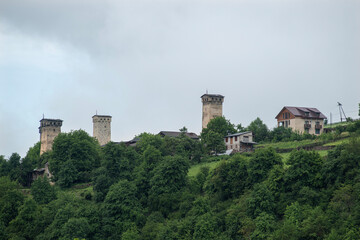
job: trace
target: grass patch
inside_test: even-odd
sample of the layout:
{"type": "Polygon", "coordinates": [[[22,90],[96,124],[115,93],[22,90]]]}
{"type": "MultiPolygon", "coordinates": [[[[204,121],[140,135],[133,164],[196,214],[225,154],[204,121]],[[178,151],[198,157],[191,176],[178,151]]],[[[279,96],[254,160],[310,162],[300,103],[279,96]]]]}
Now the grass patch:
{"type": "Polygon", "coordinates": [[[333,128],[339,126],[345,126],[351,123],[352,122],[338,122],[336,123],[324,125],[324,128],[333,128]]]}
{"type": "MultiPolygon", "coordinates": [[[[344,139],[341,139],[337,141],[331,142],[323,145],[326,146],[337,146],[343,144],[349,143],[350,139],[348,138],[344,139]]],[[[360,140],[360,136],[356,138],[358,139],[359,140],[360,140]]]]}
{"type": "Polygon", "coordinates": [[[306,145],[314,143],[319,142],[319,140],[307,139],[306,140],[296,141],[282,142],[270,143],[260,144],[256,146],[259,147],[271,147],[275,149],[284,149],[301,147],[306,145]]]}
{"type": "Polygon", "coordinates": [[[189,169],[188,176],[192,177],[197,175],[199,172],[202,166],[203,167],[209,167],[210,171],[211,170],[217,167],[218,165],[221,161],[217,161],[215,162],[207,162],[198,164],[193,166],[189,169]]]}

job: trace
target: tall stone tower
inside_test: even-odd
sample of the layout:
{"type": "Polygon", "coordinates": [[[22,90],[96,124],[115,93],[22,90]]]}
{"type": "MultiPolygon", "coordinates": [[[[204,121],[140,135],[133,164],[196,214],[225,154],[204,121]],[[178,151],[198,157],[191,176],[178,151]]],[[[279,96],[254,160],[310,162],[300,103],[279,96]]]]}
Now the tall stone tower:
{"type": "Polygon", "coordinates": [[[47,151],[52,150],[52,147],[54,139],[60,132],[61,134],[61,128],[63,120],[57,119],[46,119],[44,118],[40,120],[40,128],[39,126],[40,138],[41,146],[40,151],[40,155],[47,151]]]}
{"type": "Polygon", "coordinates": [[[202,110],[202,128],[206,128],[210,120],[216,117],[221,116],[222,116],[222,105],[224,100],[224,96],[216,94],[207,94],[207,93],[201,96],[201,97],[203,105],[202,110]]]}
{"type": "Polygon", "coordinates": [[[93,118],[93,137],[95,137],[99,142],[99,143],[101,146],[106,144],[111,141],[111,121],[112,117],[107,115],[95,115],[91,118],[93,118]]]}

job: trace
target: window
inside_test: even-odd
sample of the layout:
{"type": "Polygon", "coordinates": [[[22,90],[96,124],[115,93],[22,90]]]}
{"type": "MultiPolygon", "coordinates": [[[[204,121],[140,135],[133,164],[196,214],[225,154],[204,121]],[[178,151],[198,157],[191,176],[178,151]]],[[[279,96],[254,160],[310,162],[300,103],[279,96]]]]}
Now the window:
{"type": "Polygon", "coordinates": [[[226,142],[228,142],[228,138],[227,137],[225,138],[226,142]]]}
{"type": "Polygon", "coordinates": [[[315,129],[315,134],[320,134],[320,129],[315,129]]]}
{"type": "Polygon", "coordinates": [[[237,141],[237,136],[235,136],[235,141],[237,141]]]}
{"type": "Polygon", "coordinates": [[[309,116],[309,112],[305,112],[305,116],[309,116]]]}

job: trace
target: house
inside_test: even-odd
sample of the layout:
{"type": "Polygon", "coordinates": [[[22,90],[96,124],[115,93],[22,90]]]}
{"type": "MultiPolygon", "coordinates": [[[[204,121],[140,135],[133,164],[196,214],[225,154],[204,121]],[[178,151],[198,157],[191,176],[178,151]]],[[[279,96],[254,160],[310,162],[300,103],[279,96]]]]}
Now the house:
{"type": "MultiPolygon", "coordinates": [[[[162,131],[157,134],[163,137],[167,136],[168,137],[179,137],[182,133],[183,132],[167,131],[162,131]]],[[[199,136],[197,134],[190,132],[191,133],[186,132],[185,135],[186,136],[190,138],[195,140],[199,140],[199,136]]]]}
{"type": "Polygon", "coordinates": [[[301,133],[308,132],[306,133],[318,135],[322,133],[323,131],[324,119],[326,119],[326,116],[320,112],[317,108],[299,107],[293,107],[285,106],[278,114],[275,118],[276,118],[278,123],[278,127],[282,126],[286,128],[292,128],[292,130],[301,133]]]}
{"type": "Polygon", "coordinates": [[[52,176],[52,175],[49,169],[49,163],[47,162],[44,167],[45,168],[41,168],[35,169],[32,171],[32,181],[34,181],[38,178],[41,177],[45,177],[45,176],[50,179],[52,176]]]}
{"type": "Polygon", "coordinates": [[[237,133],[225,136],[224,141],[225,141],[226,149],[226,150],[230,150],[232,149],[235,151],[241,152],[246,151],[252,151],[253,149],[254,144],[256,144],[257,143],[253,142],[253,135],[251,131],[249,131],[245,132],[237,133]]]}

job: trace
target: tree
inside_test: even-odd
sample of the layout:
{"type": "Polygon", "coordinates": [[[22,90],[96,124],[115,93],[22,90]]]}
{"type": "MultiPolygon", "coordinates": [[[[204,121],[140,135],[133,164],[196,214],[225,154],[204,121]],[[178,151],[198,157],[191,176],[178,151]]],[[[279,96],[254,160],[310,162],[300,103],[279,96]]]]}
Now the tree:
{"type": "Polygon", "coordinates": [[[40,142],[38,142],[32,147],[30,147],[25,157],[25,158],[22,159],[20,169],[21,169],[20,173],[19,182],[24,186],[30,186],[32,179],[32,173],[33,169],[40,167],[44,167],[41,165],[40,150],[40,146],[41,146],[40,142]]]}
{"type": "Polygon", "coordinates": [[[9,166],[10,167],[8,163],[3,155],[0,155],[0,177],[4,176],[8,176],[10,170],[9,166]]]}
{"type": "Polygon", "coordinates": [[[148,133],[143,133],[138,136],[139,139],[141,139],[137,142],[136,147],[139,151],[141,153],[143,153],[150,145],[155,148],[162,152],[164,151],[163,147],[163,143],[164,139],[159,135],[156,135],[148,133]]]}
{"type": "Polygon", "coordinates": [[[268,131],[269,131],[267,127],[262,121],[260,118],[256,118],[255,120],[251,122],[249,126],[248,125],[247,130],[252,132],[254,136],[254,141],[258,142],[266,140],[266,139],[268,136],[268,131]]]}
{"type": "Polygon", "coordinates": [[[260,239],[258,240],[265,239],[270,239],[274,230],[275,230],[275,218],[274,216],[267,213],[263,212],[255,219],[255,223],[256,227],[254,232],[252,234],[252,239],[260,239]]]}
{"type": "Polygon", "coordinates": [[[182,128],[178,130],[182,133],[187,133],[188,131],[188,130],[185,126],[182,128]]]}
{"type": "Polygon", "coordinates": [[[104,208],[105,222],[108,224],[107,231],[108,236],[120,237],[124,231],[134,223],[137,226],[143,226],[144,222],[144,218],[142,206],[136,196],[136,185],[132,182],[125,180],[120,180],[119,182],[111,186],[107,195],[104,202],[104,208]]]}
{"type": "Polygon", "coordinates": [[[13,153],[10,157],[8,161],[9,170],[9,174],[10,178],[12,181],[16,181],[20,179],[21,172],[20,165],[20,160],[21,158],[19,154],[17,153],[13,153]]]}
{"type": "Polygon", "coordinates": [[[38,223],[39,221],[39,207],[38,207],[33,199],[29,199],[25,201],[24,205],[20,207],[18,216],[13,220],[10,223],[7,229],[7,232],[8,230],[10,236],[14,238],[18,237],[26,239],[34,239],[36,236],[42,229],[38,228],[40,227],[38,223]]]}
{"type": "Polygon", "coordinates": [[[257,149],[250,159],[248,169],[249,176],[249,180],[252,184],[261,182],[267,178],[268,174],[272,168],[276,165],[283,165],[280,155],[276,153],[274,149],[270,148],[265,148],[267,149],[257,149]]]}
{"type": "Polygon", "coordinates": [[[224,137],[229,134],[235,133],[237,131],[236,130],[233,124],[231,124],[229,120],[225,119],[225,117],[218,117],[211,119],[207,126],[207,128],[204,128],[201,133],[201,139],[202,143],[206,146],[207,151],[210,152],[212,151],[216,153],[223,152],[226,148],[225,149],[224,137]]]}
{"type": "Polygon", "coordinates": [[[299,200],[298,198],[300,197],[309,203],[312,203],[312,201],[319,201],[317,190],[323,185],[322,176],[320,171],[322,167],[322,160],[321,156],[317,153],[303,150],[296,151],[294,150],[290,155],[290,157],[287,163],[289,166],[285,174],[285,184],[286,188],[285,191],[289,194],[288,199],[289,201],[294,200],[299,200]]]}
{"type": "Polygon", "coordinates": [[[54,176],[54,180],[58,182],[61,186],[66,187],[70,186],[74,183],[79,182],[86,182],[90,180],[92,170],[100,165],[100,147],[97,141],[82,130],[78,130],[67,133],[60,133],[54,140],[52,152],[49,165],[50,169],[54,176]]]}
{"type": "Polygon", "coordinates": [[[242,126],[241,122],[240,124],[239,124],[236,126],[237,132],[245,132],[246,130],[246,128],[242,126]]]}
{"type": "Polygon", "coordinates": [[[248,185],[248,176],[246,163],[246,159],[240,156],[236,156],[227,161],[222,161],[211,173],[206,183],[206,188],[208,192],[217,196],[222,200],[226,200],[226,199],[240,196],[248,185]]]}
{"type": "Polygon", "coordinates": [[[51,186],[47,177],[40,177],[34,181],[31,187],[31,193],[35,201],[39,204],[46,204],[50,202],[55,199],[56,199],[56,194],[54,188],[51,186]]]}
{"type": "Polygon", "coordinates": [[[23,194],[19,191],[18,190],[19,187],[17,183],[10,180],[11,179],[7,176],[5,177],[0,177],[0,222],[4,222],[2,223],[6,226],[8,226],[9,222],[17,216],[19,207],[23,204],[24,200],[24,198],[23,194]]]}
{"type": "Polygon", "coordinates": [[[63,226],[61,230],[63,236],[59,239],[65,240],[78,238],[79,239],[86,239],[90,231],[90,226],[86,218],[70,218],[63,226]]]}
{"type": "Polygon", "coordinates": [[[203,143],[204,143],[208,153],[213,152],[216,154],[225,151],[226,147],[224,141],[224,136],[212,130],[205,131],[207,132],[203,134],[202,132],[201,137],[203,143]]]}
{"type": "Polygon", "coordinates": [[[250,216],[254,218],[258,217],[261,213],[265,212],[269,214],[275,214],[276,207],[276,203],[274,195],[272,193],[264,183],[258,183],[256,184],[255,184],[252,192],[251,193],[250,197],[248,198],[247,205],[248,206],[247,211],[250,216]]]}
{"type": "Polygon", "coordinates": [[[150,203],[150,208],[154,210],[159,210],[163,212],[163,214],[168,214],[172,210],[174,210],[174,203],[178,202],[178,197],[176,193],[183,188],[186,184],[187,174],[189,166],[188,160],[179,156],[167,156],[153,171],[153,175],[150,181],[149,199],[150,203]]]}

